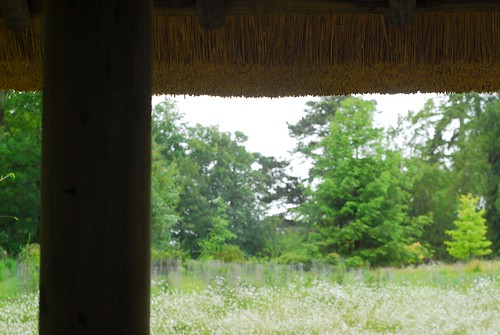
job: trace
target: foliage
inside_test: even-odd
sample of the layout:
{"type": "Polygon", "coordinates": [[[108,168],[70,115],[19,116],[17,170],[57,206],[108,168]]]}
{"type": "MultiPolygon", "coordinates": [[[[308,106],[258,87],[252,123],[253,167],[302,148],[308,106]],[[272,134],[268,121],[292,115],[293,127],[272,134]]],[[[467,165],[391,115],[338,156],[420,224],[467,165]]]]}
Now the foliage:
{"type": "Polygon", "coordinates": [[[486,177],[486,185],[483,193],[485,201],[486,214],[485,215],[488,225],[489,238],[493,243],[492,248],[497,255],[500,254],[500,153],[500,98],[496,95],[491,97],[486,104],[483,112],[480,116],[478,124],[479,132],[479,136],[488,164],[484,174],[486,177]]]}
{"type": "Polygon", "coordinates": [[[223,245],[219,252],[214,258],[220,260],[224,262],[244,262],[245,260],[245,256],[243,252],[238,245],[226,244],[224,245],[223,245]]]}
{"type": "Polygon", "coordinates": [[[484,209],[477,211],[479,199],[474,197],[470,194],[460,196],[460,207],[458,211],[458,219],[454,222],[456,229],[445,232],[452,237],[452,241],[443,242],[449,247],[447,249],[451,256],[458,259],[465,260],[469,260],[471,256],[482,256],[490,254],[492,250],[488,248],[492,243],[486,239],[486,231],[487,233],[486,221],[483,217],[485,213],[484,209]]]}
{"type": "Polygon", "coordinates": [[[457,210],[459,204],[457,200],[461,194],[471,193],[480,195],[485,201],[491,240],[495,243],[500,236],[499,219],[496,210],[497,188],[500,168],[495,167],[499,144],[498,139],[499,129],[496,115],[500,107],[497,94],[450,94],[428,101],[421,110],[415,113],[410,111],[406,117],[401,118],[397,130],[392,129],[391,133],[394,137],[392,143],[401,143],[408,160],[409,172],[414,184],[411,190],[410,217],[433,214],[434,222],[426,226],[422,241],[433,249],[437,258],[445,259],[449,256],[443,242],[447,237],[445,231],[453,229],[454,214],[457,210]]]}
{"type": "MultiPolygon", "coordinates": [[[[321,261],[334,263],[385,265],[418,264],[430,258],[449,259],[444,241],[453,227],[460,194],[470,193],[479,195],[486,211],[487,232],[493,254],[500,252],[500,126],[500,101],[497,94],[472,94],[448,94],[428,101],[422,109],[401,118],[398,127],[385,132],[374,125],[375,103],[356,97],[326,97],[308,102],[302,119],[289,127],[290,136],[297,140],[296,154],[313,165],[308,178],[304,179],[290,175],[290,162],[245,150],[246,136],[240,132],[222,132],[215,126],[187,125],[173,100],[167,99],[152,109],[152,239],[154,252],[182,257],[206,257],[228,260],[247,259],[252,257],[273,259],[285,263],[301,262],[307,264],[321,261]]],[[[0,173],[14,172],[16,177],[3,180],[0,187],[0,247],[15,257],[28,243],[38,242],[41,108],[41,95],[36,93],[0,92],[0,173]]]]}
{"type": "Polygon", "coordinates": [[[401,264],[408,261],[410,257],[405,247],[414,242],[422,232],[422,221],[410,221],[407,212],[409,181],[403,172],[402,159],[399,153],[383,149],[383,131],[373,126],[374,103],[357,98],[348,98],[341,101],[330,126],[330,133],[321,140],[316,147],[314,157],[314,166],[310,174],[313,184],[309,191],[310,200],[302,206],[302,212],[310,223],[318,228],[323,237],[323,251],[325,255],[334,252],[351,259],[353,265],[367,262],[372,265],[401,264]]]}
{"type": "Polygon", "coordinates": [[[3,92],[3,99],[0,103],[0,171],[15,173],[16,178],[3,182],[0,188],[0,214],[9,217],[0,217],[0,246],[10,254],[17,255],[27,242],[37,242],[38,238],[40,193],[39,187],[40,183],[41,129],[41,95],[37,93],[27,93],[3,92]]]}
{"type": "MultiPolygon", "coordinates": [[[[15,174],[13,173],[8,173],[6,176],[0,175],[0,182],[1,182],[9,178],[15,179],[15,174]]],[[[8,215],[0,215],[0,219],[11,219],[17,221],[18,221],[17,217],[12,216],[8,215]]],[[[0,253],[7,253],[7,251],[0,246],[0,253]]]]}
{"type": "Polygon", "coordinates": [[[219,259],[227,242],[231,240],[236,238],[236,235],[228,229],[228,222],[225,216],[225,205],[220,198],[218,202],[217,216],[213,218],[207,239],[200,241],[200,245],[201,249],[200,259],[219,259]]]}
{"type": "Polygon", "coordinates": [[[448,259],[448,254],[443,243],[447,236],[445,232],[453,227],[453,222],[458,204],[455,188],[449,187],[454,184],[453,176],[449,170],[444,169],[435,163],[429,163],[417,157],[406,159],[406,165],[408,168],[408,175],[412,182],[412,186],[409,192],[411,195],[409,203],[409,214],[412,220],[427,220],[421,240],[424,246],[431,250],[434,256],[439,259],[448,259]]]}
{"type": "MultiPolygon", "coordinates": [[[[215,126],[204,127],[200,125],[189,126],[182,122],[182,116],[177,110],[173,101],[167,100],[154,108],[153,119],[153,241],[160,236],[164,246],[169,245],[183,250],[192,257],[219,257],[225,242],[229,240],[246,255],[255,255],[262,252],[267,239],[272,238],[273,232],[269,230],[270,221],[266,219],[266,213],[271,204],[293,196],[293,186],[296,180],[285,172],[288,162],[246,151],[244,144],[248,138],[241,132],[222,132],[215,126]]],[[[238,254],[233,246],[232,252],[226,250],[223,254],[238,254]]],[[[154,244],[159,249],[159,243],[154,244]]]]}
{"type": "Polygon", "coordinates": [[[308,101],[306,104],[307,107],[304,111],[305,116],[300,119],[295,125],[288,124],[290,136],[294,138],[298,141],[296,152],[300,153],[308,157],[314,156],[317,145],[320,140],[329,134],[330,130],[330,125],[338,109],[340,108],[341,102],[347,98],[343,96],[322,97],[319,101],[308,101]]]}
{"type": "Polygon", "coordinates": [[[319,240],[321,237],[317,234],[304,232],[304,228],[298,227],[290,227],[283,230],[277,243],[281,250],[279,257],[277,257],[277,261],[282,264],[303,264],[309,267],[315,260],[319,260],[322,256],[319,247],[319,240]]]}
{"type": "Polygon", "coordinates": [[[14,173],[8,173],[8,174],[4,176],[2,175],[0,175],[0,182],[1,182],[9,178],[15,179],[15,177],[14,173]]]}
{"type": "Polygon", "coordinates": [[[153,107],[152,120],[152,188],[151,192],[152,204],[152,244],[154,249],[158,251],[169,252],[175,252],[178,248],[172,235],[172,229],[179,220],[179,213],[176,212],[176,207],[179,201],[181,189],[180,181],[178,176],[179,172],[176,163],[176,159],[183,156],[182,141],[184,135],[182,129],[183,125],[176,125],[181,117],[174,104],[168,100],[153,107]]]}

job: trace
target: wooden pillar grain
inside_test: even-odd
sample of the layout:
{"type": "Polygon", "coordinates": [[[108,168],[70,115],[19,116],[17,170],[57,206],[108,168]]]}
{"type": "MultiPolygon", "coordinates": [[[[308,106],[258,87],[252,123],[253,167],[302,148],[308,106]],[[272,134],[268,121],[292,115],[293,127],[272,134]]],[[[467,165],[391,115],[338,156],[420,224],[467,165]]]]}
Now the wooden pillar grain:
{"type": "Polygon", "coordinates": [[[102,334],[149,334],[150,224],[150,121],[152,73],[152,2],[147,0],[45,0],[44,5],[44,60],[42,178],[40,313],[40,335],[102,334]]]}

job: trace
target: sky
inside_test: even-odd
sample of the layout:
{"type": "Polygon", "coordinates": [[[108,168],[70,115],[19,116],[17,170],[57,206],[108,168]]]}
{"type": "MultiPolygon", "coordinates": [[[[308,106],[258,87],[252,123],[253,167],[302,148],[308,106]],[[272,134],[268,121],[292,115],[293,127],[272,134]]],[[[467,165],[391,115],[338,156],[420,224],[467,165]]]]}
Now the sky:
{"type": "MultiPolygon", "coordinates": [[[[175,96],[170,98],[176,100],[178,109],[184,116],[184,121],[193,126],[197,123],[205,126],[218,125],[220,130],[232,132],[241,131],[249,137],[246,146],[248,151],[261,153],[268,156],[291,159],[289,152],[295,147],[295,140],[288,136],[287,122],[294,125],[304,115],[305,103],[312,100],[319,100],[318,97],[278,98],[226,98],[206,96],[175,96]]],[[[380,126],[395,125],[399,114],[406,114],[409,110],[418,111],[423,105],[427,99],[437,95],[425,94],[413,94],[407,95],[400,94],[396,95],[362,95],[367,99],[377,100],[377,110],[381,112],[376,114],[375,120],[380,126]]],[[[153,100],[153,104],[163,101],[164,97],[155,96],[153,100]]]]}

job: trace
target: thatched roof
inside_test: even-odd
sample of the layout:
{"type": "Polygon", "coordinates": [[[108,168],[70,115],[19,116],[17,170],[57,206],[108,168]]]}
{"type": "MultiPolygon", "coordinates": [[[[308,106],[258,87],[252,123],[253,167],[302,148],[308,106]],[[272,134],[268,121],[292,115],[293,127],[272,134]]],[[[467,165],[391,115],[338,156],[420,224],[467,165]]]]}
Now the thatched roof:
{"type": "MultiPolygon", "coordinates": [[[[203,28],[197,15],[190,9],[157,8],[154,23],[154,93],[235,96],[276,96],[331,95],[357,93],[383,93],[490,91],[500,91],[500,10],[467,10],[467,5],[454,12],[417,10],[415,19],[406,27],[398,27],[390,22],[387,12],[382,9],[332,10],[325,7],[324,14],[320,11],[282,10],[273,6],[257,9],[253,15],[233,14],[228,6],[223,27],[212,29],[203,28]]],[[[42,19],[38,16],[33,18],[30,26],[23,31],[8,31],[0,19],[0,89],[40,90],[42,83],[42,19]]]]}

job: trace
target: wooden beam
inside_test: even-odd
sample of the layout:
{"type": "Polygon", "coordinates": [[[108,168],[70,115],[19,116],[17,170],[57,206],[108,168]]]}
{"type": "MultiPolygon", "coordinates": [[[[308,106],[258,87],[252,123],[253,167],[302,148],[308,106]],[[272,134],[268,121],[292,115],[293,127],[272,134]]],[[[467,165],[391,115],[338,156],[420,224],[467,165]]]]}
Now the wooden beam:
{"type": "Polygon", "coordinates": [[[389,19],[391,23],[397,26],[402,27],[410,25],[414,20],[416,16],[416,0],[388,0],[389,15],[389,19]]]}
{"type": "Polygon", "coordinates": [[[22,30],[26,28],[31,25],[31,16],[28,5],[27,0],[0,0],[0,16],[3,18],[6,28],[10,30],[22,30]]]}
{"type": "Polygon", "coordinates": [[[215,28],[222,27],[225,21],[224,10],[224,0],[196,0],[201,25],[205,28],[215,28]]]}
{"type": "MultiPolygon", "coordinates": [[[[363,13],[384,14],[388,14],[388,0],[354,0],[350,1],[346,0],[310,0],[306,1],[288,0],[225,0],[224,15],[317,15],[322,14],[363,13]]],[[[460,0],[416,0],[416,13],[429,12],[477,12],[500,11],[500,1],[496,0],[488,1],[460,0]]],[[[199,15],[196,3],[196,0],[154,0],[154,4],[153,15],[162,16],[195,16],[199,15]]],[[[42,10],[43,2],[48,0],[28,0],[30,11],[33,16],[41,16],[42,10]]]]}
{"type": "Polygon", "coordinates": [[[41,241],[40,313],[39,331],[41,335],[107,335],[111,334],[132,335],[149,334],[150,269],[150,201],[152,58],[152,0],[102,0],[98,1],[78,0],[46,0],[44,10],[44,75],[43,92],[41,241]]]}

